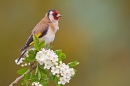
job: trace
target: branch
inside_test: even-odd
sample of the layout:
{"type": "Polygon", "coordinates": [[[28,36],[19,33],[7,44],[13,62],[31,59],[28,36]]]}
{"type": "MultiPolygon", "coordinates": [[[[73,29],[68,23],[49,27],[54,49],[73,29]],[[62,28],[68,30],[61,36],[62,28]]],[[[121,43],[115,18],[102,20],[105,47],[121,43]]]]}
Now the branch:
{"type": "Polygon", "coordinates": [[[28,69],[24,74],[20,76],[15,79],[9,86],[15,86],[18,82],[20,80],[25,76],[23,75],[26,74],[27,74],[36,69],[36,66],[31,69],[28,69]]]}

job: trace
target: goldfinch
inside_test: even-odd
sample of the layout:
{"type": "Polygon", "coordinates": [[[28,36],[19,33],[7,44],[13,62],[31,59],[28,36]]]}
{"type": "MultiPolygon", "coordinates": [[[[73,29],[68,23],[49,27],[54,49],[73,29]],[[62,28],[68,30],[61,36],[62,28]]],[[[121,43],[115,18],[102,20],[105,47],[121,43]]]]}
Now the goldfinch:
{"type": "Polygon", "coordinates": [[[21,48],[21,52],[22,52],[20,56],[17,60],[17,64],[19,62],[21,58],[25,53],[30,46],[33,45],[33,35],[36,35],[39,39],[41,41],[45,40],[43,41],[45,41],[45,45],[49,44],[54,41],[55,35],[57,31],[58,29],[59,31],[59,27],[58,23],[59,19],[61,16],[57,10],[49,10],[45,15],[45,17],[36,25],[32,31],[32,32],[28,39],[27,40],[27,41],[23,47],[21,48]]]}

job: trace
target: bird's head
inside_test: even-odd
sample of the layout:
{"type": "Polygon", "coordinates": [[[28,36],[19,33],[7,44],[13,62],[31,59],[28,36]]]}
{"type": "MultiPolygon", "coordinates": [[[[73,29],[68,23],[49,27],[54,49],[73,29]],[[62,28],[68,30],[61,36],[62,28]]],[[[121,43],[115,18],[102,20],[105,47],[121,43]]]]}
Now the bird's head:
{"type": "Polygon", "coordinates": [[[47,15],[51,22],[56,23],[54,22],[58,22],[58,21],[61,16],[57,10],[49,10],[47,14],[47,15]]]}

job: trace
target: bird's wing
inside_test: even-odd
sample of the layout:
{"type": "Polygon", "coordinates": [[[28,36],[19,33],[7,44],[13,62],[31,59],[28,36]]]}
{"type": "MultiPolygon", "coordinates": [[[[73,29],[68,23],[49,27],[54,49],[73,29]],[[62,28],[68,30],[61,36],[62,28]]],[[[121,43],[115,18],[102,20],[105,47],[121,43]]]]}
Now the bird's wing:
{"type": "Polygon", "coordinates": [[[21,49],[21,51],[25,50],[27,48],[31,45],[33,44],[33,35],[35,35],[39,38],[44,37],[42,36],[46,35],[47,32],[49,27],[49,24],[45,23],[44,23],[40,25],[39,24],[41,23],[38,23],[34,28],[32,31],[32,33],[29,37],[26,43],[21,49]]]}

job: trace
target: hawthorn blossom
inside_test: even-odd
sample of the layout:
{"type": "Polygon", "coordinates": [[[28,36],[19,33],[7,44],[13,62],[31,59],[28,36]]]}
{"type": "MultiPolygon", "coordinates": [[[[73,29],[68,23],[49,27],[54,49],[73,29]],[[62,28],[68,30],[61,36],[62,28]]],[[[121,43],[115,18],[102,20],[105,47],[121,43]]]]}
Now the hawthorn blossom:
{"type": "Polygon", "coordinates": [[[57,76],[58,78],[59,76],[59,80],[58,84],[66,85],[65,84],[65,83],[69,83],[69,82],[71,78],[75,73],[73,68],[71,68],[67,65],[64,63],[60,62],[60,64],[56,66],[51,67],[51,70],[52,74],[57,76]]]}
{"type": "Polygon", "coordinates": [[[33,81],[32,86],[44,86],[38,82],[34,82],[33,81]]]}
{"type": "Polygon", "coordinates": [[[46,57],[42,51],[38,51],[40,52],[37,52],[36,57],[37,62],[38,61],[40,65],[43,65],[44,61],[45,63],[46,57]]]}
{"type": "Polygon", "coordinates": [[[55,66],[51,67],[51,71],[53,74],[53,75],[57,74],[57,77],[59,75],[60,71],[59,66],[53,67],[55,66]]]}
{"type": "Polygon", "coordinates": [[[56,62],[58,61],[58,57],[56,53],[54,53],[54,51],[49,49],[47,50],[43,48],[41,51],[37,52],[36,57],[37,62],[41,65],[45,64],[43,65],[45,65],[44,68],[45,69],[49,69],[53,66],[59,63],[56,62]]]}

